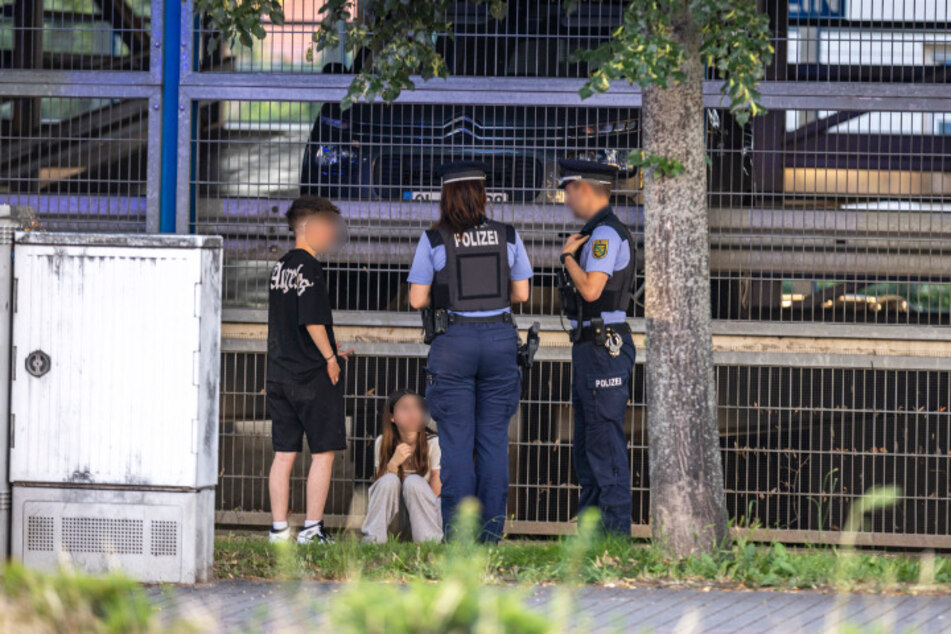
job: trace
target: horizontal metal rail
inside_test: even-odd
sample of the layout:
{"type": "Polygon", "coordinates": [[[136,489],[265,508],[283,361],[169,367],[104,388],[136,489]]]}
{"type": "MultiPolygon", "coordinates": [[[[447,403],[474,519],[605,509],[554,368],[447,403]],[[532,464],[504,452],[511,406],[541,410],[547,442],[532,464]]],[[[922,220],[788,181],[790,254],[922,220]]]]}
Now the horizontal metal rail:
{"type": "MultiPolygon", "coordinates": [[[[78,82],[72,83],[33,83],[27,82],[7,83],[4,76],[4,81],[0,82],[0,96],[11,97],[63,97],[86,98],[122,98],[126,99],[141,98],[151,98],[158,99],[161,90],[160,85],[153,82],[146,73],[132,73],[136,76],[128,82],[117,81],[104,84],[78,82]]],[[[17,71],[2,71],[8,73],[17,71]]]]}
{"type": "MultiPolygon", "coordinates": [[[[716,208],[710,210],[711,267],[714,272],[801,273],[901,276],[942,279],[951,276],[951,210],[921,213],[856,209],[836,210],[820,209],[716,208]]],[[[350,242],[343,256],[362,263],[410,264],[422,226],[428,225],[438,212],[434,204],[418,202],[344,201],[339,206],[350,224],[350,242]]],[[[224,199],[199,202],[196,226],[199,232],[230,236],[233,256],[248,259],[266,258],[274,239],[275,224],[258,220],[265,208],[272,217],[290,203],[259,199],[224,199]]],[[[569,211],[562,205],[505,204],[494,210],[505,219],[517,219],[521,236],[530,246],[538,264],[555,263],[566,233],[555,228],[576,225],[569,211]]],[[[638,206],[618,206],[619,217],[636,230],[643,226],[643,210],[638,206]]]]}
{"type": "MultiPolygon", "coordinates": [[[[804,327],[812,324],[798,324],[801,335],[791,336],[787,334],[755,335],[743,334],[729,322],[718,322],[713,335],[714,361],[720,365],[777,366],[825,368],[858,368],[908,370],[943,370],[951,368],[951,329],[908,326],[891,328],[902,337],[892,341],[883,338],[889,328],[881,326],[838,326],[839,337],[806,335],[804,327]],[[862,337],[866,330],[880,338],[862,337]],[[725,335],[724,328],[732,333],[725,335]]],[[[409,357],[418,358],[427,356],[429,347],[422,343],[422,334],[416,314],[384,313],[381,319],[370,317],[368,313],[346,312],[337,314],[337,340],[353,348],[360,355],[409,357]]],[[[246,323],[224,323],[222,329],[222,349],[226,352],[267,352],[267,326],[261,322],[262,312],[245,310],[238,314],[251,319],[246,323]]],[[[571,361],[570,342],[557,317],[521,315],[516,318],[523,330],[536,320],[543,327],[541,343],[537,357],[538,361],[571,361]]],[[[637,349],[637,364],[647,363],[649,351],[645,348],[643,319],[631,319],[630,323],[637,349]]],[[[229,311],[227,319],[238,315],[229,311]]]]}
{"type": "MultiPolygon", "coordinates": [[[[864,245],[875,239],[890,247],[942,248],[951,249],[951,203],[945,207],[920,212],[854,208],[832,209],[766,207],[736,208],[713,207],[709,211],[709,228],[714,240],[731,235],[738,237],[794,237],[798,239],[832,237],[839,241],[854,240],[864,245]]],[[[366,231],[370,222],[378,240],[385,229],[387,238],[403,237],[399,232],[405,231],[415,241],[421,233],[421,227],[430,224],[438,215],[438,204],[418,201],[343,201],[337,203],[342,215],[353,225],[350,231],[366,231]]],[[[281,218],[291,200],[230,197],[200,200],[197,205],[197,221],[205,230],[218,233],[239,231],[245,236],[266,236],[268,229],[278,223],[261,222],[260,215],[266,212],[269,216],[281,218]]],[[[574,226],[578,222],[563,204],[506,203],[493,203],[493,211],[507,218],[517,219],[520,231],[526,233],[536,232],[549,240],[564,236],[552,228],[574,226]]],[[[624,222],[634,229],[642,229],[644,221],[643,207],[633,203],[615,204],[615,211],[624,222]]]]}
{"type": "MultiPolygon", "coordinates": [[[[451,77],[446,79],[423,80],[416,77],[416,89],[402,93],[394,102],[409,104],[441,104],[574,106],[579,105],[640,107],[642,92],[639,86],[616,82],[608,92],[595,95],[582,101],[577,93],[585,80],[549,78],[507,78],[451,77]]],[[[853,83],[764,81],[759,87],[764,107],[778,109],[786,108],[836,110],[945,111],[950,109],[947,86],[943,85],[888,83],[865,84],[853,83]]],[[[182,99],[207,100],[254,100],[337,101],[344,97],[353,77],[349,75],[312,75],[296,73],[191,73],[182,77],[182,99]]],[[[729,107],[729,101],[722,94],[723,81],[705,81],[703,90],[705,106],[709,108],[729,107]]]]}
{"type": "MultiPolygon", "coordinates": [[[[848,544],[860,547],[932,549],[951,550],[951,535],[926,535],[874,532],[859,532],[848,534],[842,531],[818,531],[733,527],[730,532],[734,538],[743,538],[758,542],[779,542],[791,544],[826,545],[848,544]]],[[[574,535],[577,531],[577,522],[540,522],[520,520],[511,520],[506,523],[507,532],[511,535],[540,535],[553,536],[574,535]]],[[[217,526],[270,527],[271,521],[270,513],[250,511],[217,511],[215,520],[217,526]]],[[[326,526],[335,529],[359,529],[363,516],[325,515],[326,526]]],[[[651,525],[631,524],[631,537],[641,539],[651,538],[651,525]]],[[[303,525],[306,516],[298,513],[289,515],[290,524],[303,525]]]]}
{"type": "MultiPolygon", "coordinates": [[[[951,328],[930,326],[845,324],[762,322],[724,320],[713,320],[712,334],[724,336],[840,339],[913,341],[951,343],[951,328]]],[[[413,312],[349,311],[334,311],[335,323],[339,326],[380,327],[391,328],[419,328],[419,315],[413,312]]],[[[267,309],[224,307],[223,312],[223,321],[226,326],[245,324],[267,324],[267,309]]],[[[522,328],[538,320],[542,331],[558,332],[563,330],[561,319],[554,315],[517,315],[516,320],[522,328]]],[[[645,324],[643,318],[629,318],[628,322],[635,333],[645,333],[645,324]]]]}

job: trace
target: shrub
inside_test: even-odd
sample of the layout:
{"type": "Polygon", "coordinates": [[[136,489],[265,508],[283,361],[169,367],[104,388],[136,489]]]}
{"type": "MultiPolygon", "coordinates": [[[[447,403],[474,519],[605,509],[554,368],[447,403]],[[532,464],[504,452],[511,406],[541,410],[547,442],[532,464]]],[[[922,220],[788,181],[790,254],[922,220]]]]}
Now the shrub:
{"type": "Polygon", "coordinates": [[[10,563],[0,571],[0,631],[8,632],[103,633],[139,633],[159,631],[148,598],[139,584],[116,575],[91,577],[64,570],[55,574],[46,574],[28,569],[17,563],[10,563]]]}
{"type": "Polygon", "coordinates": [[[523,590],[483,584],[489,567],[487,550],[476,543],[478,508],[476,503],[470,500],[460,506],[455,540],[446,547],[445,553],[437,565],[439,581],[434,583],[418,580],[403,587],[360,580],[351,583],[333,604],[329,616],[334,631],[343,634],[371,634],[384,632],[388,634],[460,632],[493,632],[543,634],[561,631],[553,619],[526,607],[523,590]]]}

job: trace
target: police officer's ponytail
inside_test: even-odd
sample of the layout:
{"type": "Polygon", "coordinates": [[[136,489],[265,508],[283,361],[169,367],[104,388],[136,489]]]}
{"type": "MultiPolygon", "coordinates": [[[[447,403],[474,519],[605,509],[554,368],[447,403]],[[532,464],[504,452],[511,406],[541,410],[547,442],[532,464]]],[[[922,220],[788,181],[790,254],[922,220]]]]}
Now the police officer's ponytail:
{"type": "Polygon", "coordinates": [[[478,180],[465,180],[443,184],[440,201],[440,219],[430,228],[447,230],[454,234],[460,234],[484,223],[486,216],[486,209],[487,199],[484,181],[478,180]]]}

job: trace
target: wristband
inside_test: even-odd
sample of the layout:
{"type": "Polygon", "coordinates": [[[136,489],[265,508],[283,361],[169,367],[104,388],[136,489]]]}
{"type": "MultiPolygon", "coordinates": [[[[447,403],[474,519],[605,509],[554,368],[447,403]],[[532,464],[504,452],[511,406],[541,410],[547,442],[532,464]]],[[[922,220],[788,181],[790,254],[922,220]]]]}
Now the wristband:
{"type": "Polygon", "coordinates": [[[336,359],[336,355],[331,355],[323,358],[325,358],[325,361],[328,361],[332,359],[336,359]]]}
{"type": "Polygon", "coordinates": [[[575,254],[568,252],[570,253],[562,253],[560,256],[560,261],[562,265],[563,266],[564,266],[566,261],[569,257],[573,258],[575,254]]]}

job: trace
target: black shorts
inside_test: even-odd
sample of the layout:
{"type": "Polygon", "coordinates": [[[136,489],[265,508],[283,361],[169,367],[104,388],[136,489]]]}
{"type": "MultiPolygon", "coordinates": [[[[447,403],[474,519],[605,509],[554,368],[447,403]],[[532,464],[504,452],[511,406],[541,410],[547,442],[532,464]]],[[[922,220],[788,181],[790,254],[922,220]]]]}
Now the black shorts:
{"type": "Polygon", "coordinates": [[[308,382],[267,382],[267,408],[272,421],[272,440],[274,452],[298,452],[302,450],[302,438],[306,434],[311,453],[321,453],[346,449],[346,436],[342,378],[335,387],[326,372],[323,368],[308,382]]]}

